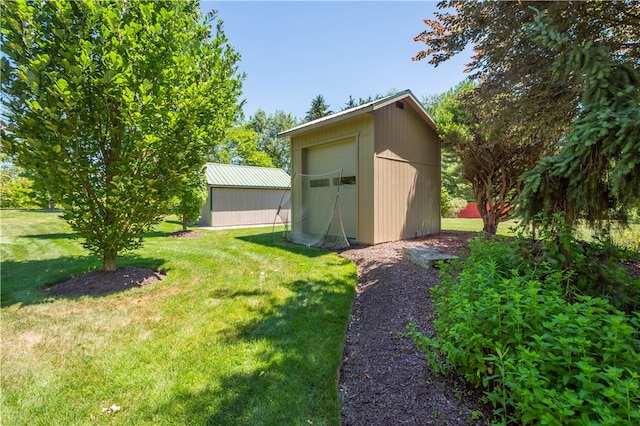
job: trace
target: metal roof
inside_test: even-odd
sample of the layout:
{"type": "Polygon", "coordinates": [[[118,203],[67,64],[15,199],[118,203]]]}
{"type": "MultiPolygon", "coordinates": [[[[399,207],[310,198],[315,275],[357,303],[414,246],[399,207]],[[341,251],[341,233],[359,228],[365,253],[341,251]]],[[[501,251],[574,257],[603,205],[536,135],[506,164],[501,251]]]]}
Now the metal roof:
{"type": "Polygon", "coordinates": [[[283,169],[262,167],[234,165],[229,164],[207,163],[205,171],[208,185],[216,187],[255,188],[268,188],[285,189],[290,188],[291,178],[283,169]]]}
{"type": "Polygon", "coordinates": [[[410,90],[406,90],[348,109],[302,124],[282,132],[277,135],[286,137],[305,132],[330,123],[334,123],[352,117],[379,109],[392,103],[400,100],[409,101],[410,104],[435,131],[436,127],[435,122],[410,90]]]}

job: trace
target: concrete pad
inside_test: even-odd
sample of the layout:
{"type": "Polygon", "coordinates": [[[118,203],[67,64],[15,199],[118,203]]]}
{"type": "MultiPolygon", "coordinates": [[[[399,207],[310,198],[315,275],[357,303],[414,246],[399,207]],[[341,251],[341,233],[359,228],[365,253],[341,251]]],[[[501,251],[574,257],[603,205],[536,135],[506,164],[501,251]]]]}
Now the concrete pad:
{"type": "Polygon", "coordinates": [[[437,248],[428,246],[415,246],[413,247],[407,247],[403,248],[403,259],[419,265],[427,269],[434,267],[436,262],[440,260],[446,260],[457,259],[458,256],[445,252],[437,248]]]}

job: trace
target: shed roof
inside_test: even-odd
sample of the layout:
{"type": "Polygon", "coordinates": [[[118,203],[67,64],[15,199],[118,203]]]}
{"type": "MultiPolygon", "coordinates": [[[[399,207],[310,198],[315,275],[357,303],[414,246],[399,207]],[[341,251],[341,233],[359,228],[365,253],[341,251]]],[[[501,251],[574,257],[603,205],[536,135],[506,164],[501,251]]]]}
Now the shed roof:
{"type": "Polygon", "coordinates": [[[289,189],[291,181],[290,177],[283,169],[262,167],[234,165],[214,163],[206,163],[206,167],[205,172],[208,185],[216,187],[255,188],[289,189]]]}
{"type": "Polygon", "coordinates": [[[434,120],[427,112],[410,90],[406,90],[358,106],[305,123],[282,132],[277,136],[283,136],[288,137],[307,132],[316,128],[329,124],[334,124],[340,121],[362,114],[371,112],[384,107],[395,102],[403,101],[409,104],[425,121],[431,127],[436,131],[436,125],[434,120]]]}

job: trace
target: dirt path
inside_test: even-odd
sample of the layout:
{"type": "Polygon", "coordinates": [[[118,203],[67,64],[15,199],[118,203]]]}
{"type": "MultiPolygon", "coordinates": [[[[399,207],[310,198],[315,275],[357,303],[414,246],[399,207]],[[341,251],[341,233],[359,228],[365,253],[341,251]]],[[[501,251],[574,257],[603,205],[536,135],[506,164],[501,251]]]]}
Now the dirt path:
{"type": "Polygon", "coordinates": [[[402,260],[402,248],[414,245],[431,245],[457,255],[475,233],[447,231],[439,234],[418,239],[350,249],[342,252],[342,256],[353,261],[358,266],[358,279],[357,292],[348,327],[339,382],[339,389],[342,405],[342,422],[343,426],[400,425],[466,425],[487,424],[491,416],[491,408],[479,402],[479,393],[457,378],[436,376],[427,366],[423,354],[416,350],[410,337],[401,337],[409,322],[417,323],[424,334],[435,337],[433,322],[435,313],[428,290],[438,282],[438,270],[428,270],[402,260]]]}

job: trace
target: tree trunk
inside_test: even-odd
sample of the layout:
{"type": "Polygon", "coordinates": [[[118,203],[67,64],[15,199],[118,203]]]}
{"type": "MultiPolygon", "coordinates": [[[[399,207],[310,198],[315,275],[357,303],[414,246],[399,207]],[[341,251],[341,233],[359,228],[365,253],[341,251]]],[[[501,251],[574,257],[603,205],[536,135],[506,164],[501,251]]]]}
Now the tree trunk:
{"type": "MultiPolygon", "coordinates": [[[[497,231],[498,223],[494,218],[488,217],[486,220],[483,216],[483,232],[484,232],[491,235],[495,235],[497,231]]],[[[494,215],[490,215],[488,216],[493,216],[494,215]]]]}
{"type": "Polygon", "coordinates": [[[486,202],[481,203],[483,204],[478,203],[478,210],[482,218],[483,222],[483,232],[491,235],[495,235],[497,231],[498,224],[500,219],[500,215],[494,205],[488,210],[486,202]]]}
{"type": "Polygon", "coordinates": [[[185,232],[187,231],[187,221],[186,216],[183,216],[182,219],[182,231],[185,232]]]}
{"type": "Polygon", "coordinates": [[[103,253],[103,271],[108,272],[116,271],[117,269],[117,257],[118,256],[105,253],[104,255],[103,253]]]}

